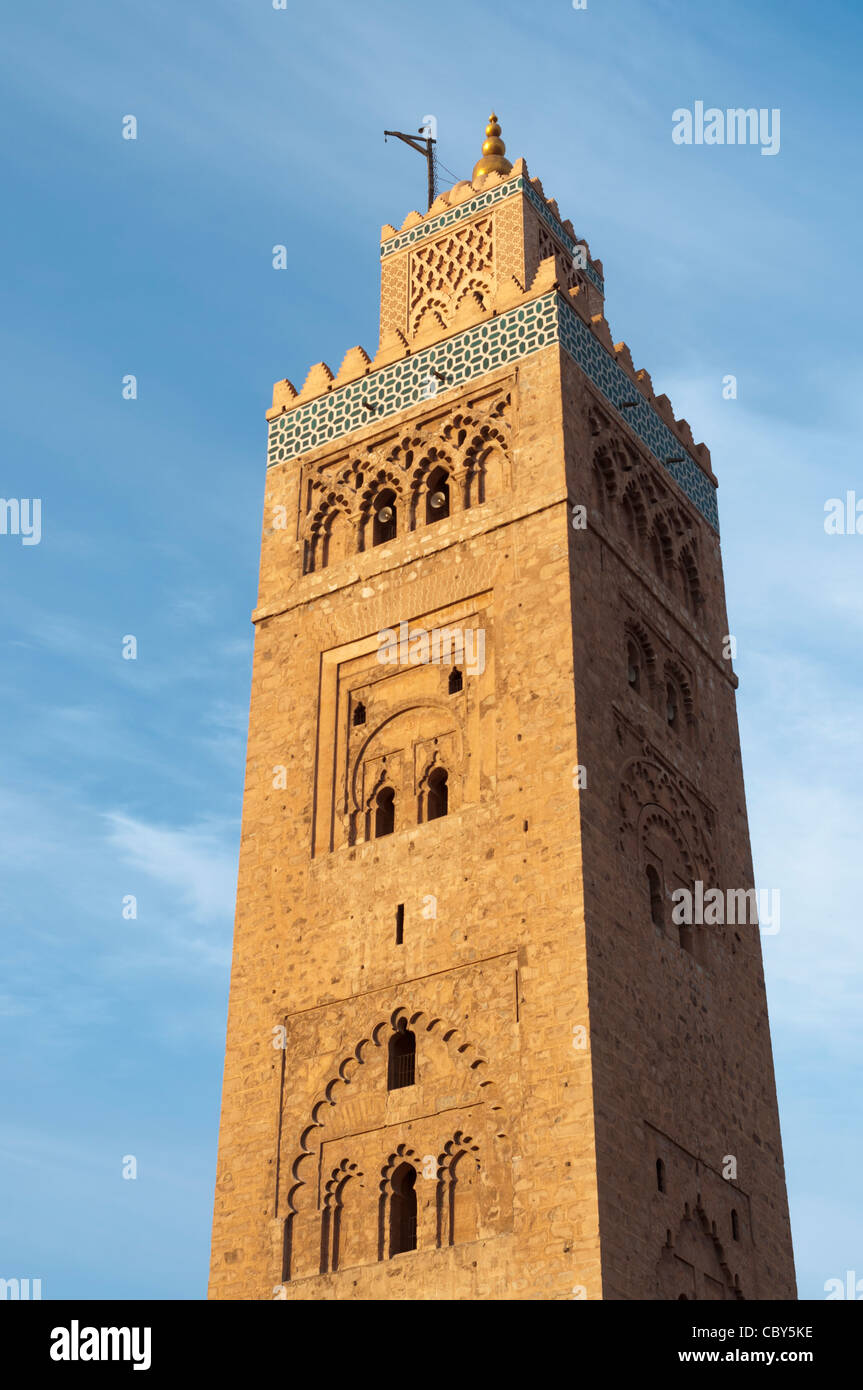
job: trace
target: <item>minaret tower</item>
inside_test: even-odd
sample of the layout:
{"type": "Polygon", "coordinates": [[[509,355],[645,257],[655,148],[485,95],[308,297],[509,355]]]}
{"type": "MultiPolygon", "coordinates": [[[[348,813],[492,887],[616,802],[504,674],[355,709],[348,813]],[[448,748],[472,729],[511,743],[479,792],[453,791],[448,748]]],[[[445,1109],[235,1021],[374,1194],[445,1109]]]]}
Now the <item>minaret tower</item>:
{"type": "Polygon", "coordinates": [[[300,390],[278,381],[269,420],[268,466],[209,1296],[230,1299],[794,1299],[795,1287],[758,924],[676,923],[672,893],[753,888],[711,457],[607,327],[602,266],[520,159],[510,165],[494,114],[473,175],[381,235],[381,339],[374,357],[351,347],[336,374],[320,362],[300,390]]]}

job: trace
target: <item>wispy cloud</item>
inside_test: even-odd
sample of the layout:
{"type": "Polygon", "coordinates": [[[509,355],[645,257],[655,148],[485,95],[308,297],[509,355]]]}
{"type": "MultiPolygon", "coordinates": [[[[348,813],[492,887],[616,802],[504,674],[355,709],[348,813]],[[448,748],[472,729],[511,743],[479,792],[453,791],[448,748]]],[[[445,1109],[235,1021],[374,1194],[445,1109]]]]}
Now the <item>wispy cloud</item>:
{"type": "Polygon", "coordinates": [[[207,823],[180,828],[149,824],[118,812],[109,812],[106,816],[109,843],[118,850],[123,861],[151,881],[167,889],[174,896],[180,913],[188,917],[189,921],[200,927],[222,927],[232,919],[236,882],[236,845],[229,842],[226,826],[207,823]]]}

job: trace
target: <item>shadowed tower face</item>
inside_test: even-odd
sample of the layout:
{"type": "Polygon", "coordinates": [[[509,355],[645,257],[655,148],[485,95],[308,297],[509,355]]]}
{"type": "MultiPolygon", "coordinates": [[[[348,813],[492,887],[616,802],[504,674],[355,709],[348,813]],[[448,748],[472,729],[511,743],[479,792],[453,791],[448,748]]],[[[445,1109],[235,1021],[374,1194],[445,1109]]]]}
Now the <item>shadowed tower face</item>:
{"type": "Polygon", "coordinates": [[[210,1286],[212,1298],[793,1299],[795,1289],[758,926],[749,920],[696,922],[698,893],[753,887],[710,455],[607,329],[602,268],[521,161],[509,164],[495,116],[473,176],[381,236],[381,342],[374,359],[352,347],[335,378],[325,363],[312,367],[302,391],[279,381],[269,419],[268,468],[210,1286]]]}

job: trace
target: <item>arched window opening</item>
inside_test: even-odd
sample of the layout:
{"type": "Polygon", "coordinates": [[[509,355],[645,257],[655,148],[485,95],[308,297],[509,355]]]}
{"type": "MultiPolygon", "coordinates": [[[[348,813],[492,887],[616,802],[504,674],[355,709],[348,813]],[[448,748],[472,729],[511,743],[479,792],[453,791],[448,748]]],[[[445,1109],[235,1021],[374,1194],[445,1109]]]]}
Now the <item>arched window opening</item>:
{"type": "Polygon", "coordinates": [[[635,642],[630,640],[627,645],[627,677],[629,686],[637,693],[641,693],[641,654],[635,642]]]}
{"type": "Polygon", "coordinates": [[[678,693],[676,687],[673,682],[668,682],[666,688],[666,717],[669,727],[676,730],[679,726],[679,706],[678,693]]]}
{"type": "Polygon", "coordinates": [[[390,1037],[388,1057],[388,1091],[415,1085],[416,1041],[415,1034],[406,1028],[404,1020],[402,1020],[397,1031],[390,1037]]]}
{"type": "Polygon", "coordinates": [[[448,683],[448,690],[450,694],[462,692],[463,687],[463,678],[461,670],[455,666],[450,673],[448,683]]]}
{"type": "Polygon", "coordinates": [[[649,894],[651,919],[656,927],[664,928],[664,908],[662,887],[659,874],[654,865],[648,864],[646,870],[649,894]]]}
{"type": "Polygon", "coordinates": [[[372,531],[372,545],[376,546],[396,538],[397,526],[396,495],[390,488],[380,493],[375,501],[375,508],[372,531]]]}
{"type": "Polygon", "coordinates": [[[740,1237],[739,1226],[739,1219],[736,1209],[731,1209],[731,1223],[732,1237],[735,1241],[739,1241],[740,1237]]]}
{"type": "Polygon", "coordinates": [[[390,1258],[396,1255],[416,1250],[417,1246],[417,1225],[416,1170],[412,1164],[402,1163],[396,1170],[391,1180],[392,1190],[390,1202],[390,1241],[389,1252],[390,1258]]]}
{"type": "Polygon", "coordinates": [[[393,833],[395,821],[395,791],[389,787],[383,787],[377,795],[375,807],[375,838],[380,838],[393,833]]]}
{"type": "Polygon", "coordinates": [[[426,805],[426,820],[430,821],[446,816],[448,809],[448,773],[442,768],[437,768],[429,775],[426,805]]]}
{"type": "Polygon", "coordinates": [[[439,468],[433,472],[428,481],[426,496],[426,513],[425,518],[427,525],[450,516],[450,492],[448,475],[445,469],[439,468]]]}
{"type": "Polygon", "coordinates": [[[660,1193],[666,1192],[665,1179],[665,1166],[662,1158],[656,1159],[656,1167],[657,1189],[660,1193]]]}
{"type": "Polygon", "coordinates": [[[364,725],[366,721],[366,709],[364,703],[360,702],[354,707],[352,722],[354,727],[358,727],[364,725]]]}

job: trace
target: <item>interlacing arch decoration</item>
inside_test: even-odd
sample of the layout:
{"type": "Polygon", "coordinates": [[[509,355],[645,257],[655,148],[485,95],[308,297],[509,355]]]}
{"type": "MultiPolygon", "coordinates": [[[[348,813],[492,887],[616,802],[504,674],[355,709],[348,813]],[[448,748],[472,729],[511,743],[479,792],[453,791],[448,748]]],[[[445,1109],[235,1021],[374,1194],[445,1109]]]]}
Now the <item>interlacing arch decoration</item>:
{"type": "Polygon", "coordinates": [[[638,756],[629,760],[621,771],[619,801],[621,816],[620,849],[630,855],[636,849],[640,863],[643,840],[642,833],[651,815],[662,813],[675,828],[675,842],[685,847],[687,863],[693,875],[713,884],[717,882],[713,837],[715,830],[715,815],[690,792],[682,778],[648,756],[638,756]]]}
{"type": "Polygon", "coordinates": [[[441,439],[457,461],[458,473],[462,483],[464,509],[481,504],[509,485],[509,426],[503,418],[505,406],[509,403],[509,396],[499,403],[485,421],[474,415],[458,413],[446,424],[441,433],[441,439]]]}
{"type": "Polygon", "coordinates": [[[724,1300],[745,1301],[739,1275],[732,1272],[728,1262],[728,1254],[718,1234],[717,1223],[709,1218],[699,1197],[693,1210],[685,1202],[683,1216],[675,1233],[668,1229],[657,1266],[657,1279],[662,1296],[669,1300],[685,1298],[700,1301],[706,1297],[715,1298],[715,1292],[705,1295],[704,1280],[708,1278],[715,1287],[720,1289],[724,1300]],[[685,1267],[695,1269],[697,1281],[696,1292],[681,1290],[681,1269],[674,1256],[679,1257],[685,1267]]]}
{"type": "Polygon", "coordinates": [[[645,921],[648,909],[653,925],[666,935],[676,938],[680,946],[703,964],[707,963],[709,952],[707,942],[691,915],[678,915],[673,908],[687,901],[673,896],[679,889],[693,894],[697,880],[715,882],[707,863],[703,841],[690,809],[685,820],[682,809],[652,801],[641,806],[635,831],[645,921]],[[696,836],[702,841],[694,850],[691,837],[696,836]]]}
{"type": "Polygon", "coordinates": [[[491,277],[493,266],[493,222],[490,216],[472,222],[446,236],[417,247],[411,253],[409,324],[412,336],[431,318],[439,317],[442,326],[449,326],[453,319],[457,304],[466,291],[478,292],[487,306],[491,293],[491,277]]]}
{"type": "Polygon", "coordinates": [[[643,560],[648,557],[657,575],[682,602],[693,618],[700,617],[705,600],[699,576],[698,555],[698,531],[687,511],[630,442],[621,438],[604,412],[592,405],[588,409],[588,425],[593,443],[590,484],[595,508],[605,517],[609,516],[613,500],[618,497],[622,532],[632,548],[643,560]]]}
{"type": "Polygon", "coordinates": [[[303,479],[304,510],[299,529],[303,544],[303,574],[311,573],[356,552],[372,549],[377,504],[387,492],[396,517],[393,539],[430,524],[436,517],[425,509],[428,482],[437,474],[444,476],[449,493],[447,514],[458,512],[496,497],[510,487],[510,393],[500,392],[489,400],[419,423],[405,434],[371,442],[352,455],[343,454],[337,464],[319,464],[317,474],[303,479]],[[338,545],[331,544],[334,528],[338,533],[338,545]]]}
{"type": "Polygon", "coordinates": [[[687,840],[673,816],[663,807],[656,805],[649,805],[643,808],[639,821],[639,843],[642,854],[646,848],[657,836],[664,837],[674,845],[678,856],[678,863],[685,871],[685,878],[692,884],[697,876],[697,865],[687,840]]]}
{"type": "Polygon", "coordinates": [[[435,436],[427,428],[402,437],[382,451],[381,460],[389,468],[409,480],[413,477],[417,467],[421,467],[422,457],[434,446],[435,436]]]}
{"type": "Polygon", "coordinates": [[[422,1050],[423,1035],[431,1035],[443,1041],[454,1061],[462,1065],[475,1079],[478,1100],[489,1107],[490,1112],[506,1112],[512,1109],[512,1097],[504,1095],[500,1087],[488,1074],[488,1064],[473,1042],[466,1038],[458,1027],[448,1025],[444,1019],[423,1010],[411,1011],[400,1005],[387,1017],[378,1020],[371,1029],[339,1063],[311,1107],[309,1122],[301,1132],[298,1149],[290,1166],[290,1185],[281,1208],[283,1214],[297,1213],[303,1197],[315,1180],[315,1157],[327,1120],[328,1112],[350,1094],[351,1085],[370,1056],[382,1050],[385,1057],[391,1035],[403,1018],[406,1027],[416,1034],[418,1053],[422,1050]]]}
{"type": "Polygon", "coordinates": [[[613,501],[617,494],[617,477],[610,445],[601,443],[597,448],[594,454],[593,467],[593,481],[594,501],[601,511],[605,511],[607,505],[613,501]]]}

